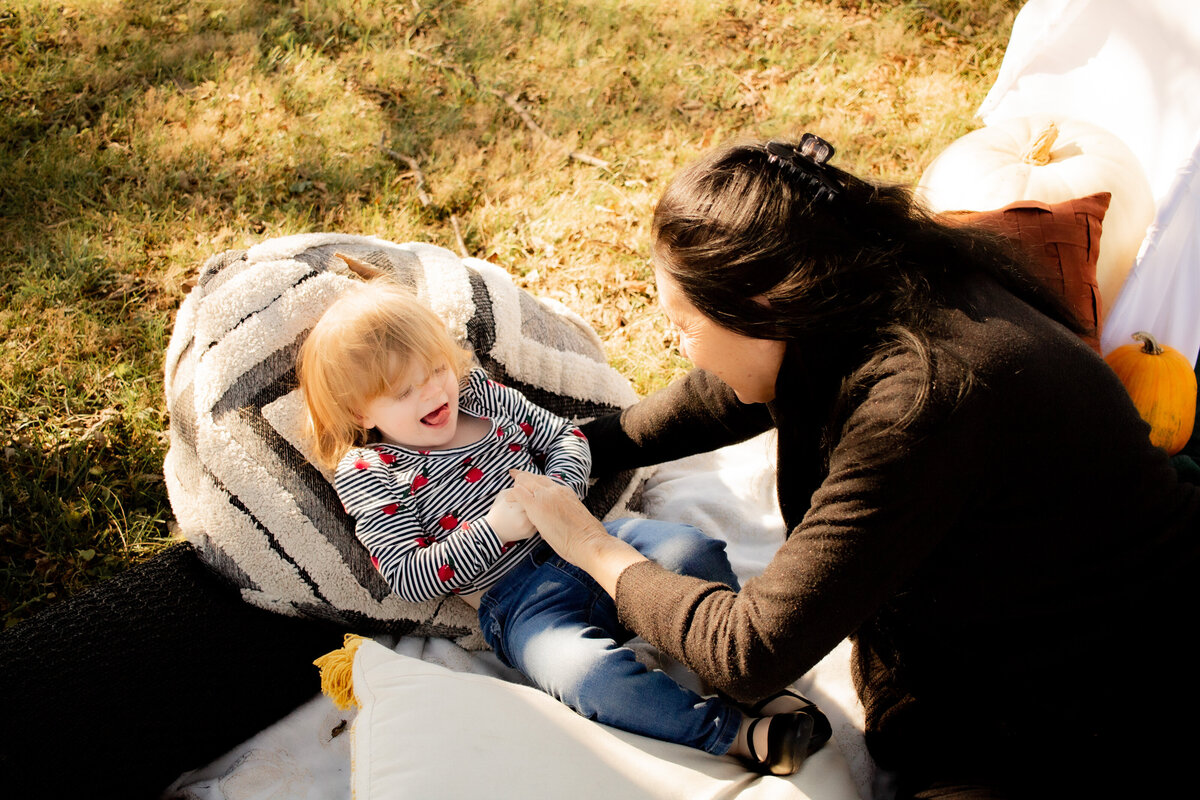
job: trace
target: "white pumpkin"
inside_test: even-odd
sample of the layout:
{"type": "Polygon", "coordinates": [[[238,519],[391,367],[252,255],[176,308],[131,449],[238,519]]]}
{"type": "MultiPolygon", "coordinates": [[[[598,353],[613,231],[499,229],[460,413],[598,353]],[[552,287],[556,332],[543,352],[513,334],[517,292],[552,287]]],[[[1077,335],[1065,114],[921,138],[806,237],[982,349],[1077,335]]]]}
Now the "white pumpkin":
{"type": "Polygon", "coordinates": [[[1148,226],[1156,211],[1149,183],[1135,155],[1121,140],[1103,128],[1089,123],[1046,115],[1003,120],[969,133],[952,143],[924,171],[915,194],[934,212],[958,210],[988,211],[1025,199],[1055,203],[1106,191],[1113,195],[1103,223],[1097,266],[1097,276],[1104,312],[1111,308],[1135,260],[1148,226]]]}

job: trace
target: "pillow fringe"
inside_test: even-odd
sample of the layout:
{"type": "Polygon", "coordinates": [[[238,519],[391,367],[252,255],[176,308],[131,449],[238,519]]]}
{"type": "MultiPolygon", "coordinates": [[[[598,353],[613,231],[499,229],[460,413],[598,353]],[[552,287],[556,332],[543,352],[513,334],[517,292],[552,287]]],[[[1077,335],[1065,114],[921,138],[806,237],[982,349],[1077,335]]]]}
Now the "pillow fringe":
{"type": "Polygon", "coordinates": [[[366,639],[361,636],[353,634],[345,634],[343,647],[317,658],[313,663],[319,668],[322,692],[332,700],[338,708],[343,710],[358,706],[353,690],[353,662],[357,650],[366,639]]]}

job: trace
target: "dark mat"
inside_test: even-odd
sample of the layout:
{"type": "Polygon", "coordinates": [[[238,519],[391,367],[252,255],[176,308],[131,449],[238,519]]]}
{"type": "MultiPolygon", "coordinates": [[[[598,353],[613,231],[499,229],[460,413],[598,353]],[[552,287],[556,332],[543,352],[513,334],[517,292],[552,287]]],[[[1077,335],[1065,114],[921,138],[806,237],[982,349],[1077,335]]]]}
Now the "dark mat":
{"type": "Polygon", "coordinates": [[[155,797],[181,773],[205,764],[286,715],[319,691],[319,676],[311,660],[341,645],[342,630],[325,624],[280,616],[245,604],[234,589],[202,565],[190,545],[180,544],[79,596],[63,601],[0,635],[0,773],[7,797],[155,797]]]}

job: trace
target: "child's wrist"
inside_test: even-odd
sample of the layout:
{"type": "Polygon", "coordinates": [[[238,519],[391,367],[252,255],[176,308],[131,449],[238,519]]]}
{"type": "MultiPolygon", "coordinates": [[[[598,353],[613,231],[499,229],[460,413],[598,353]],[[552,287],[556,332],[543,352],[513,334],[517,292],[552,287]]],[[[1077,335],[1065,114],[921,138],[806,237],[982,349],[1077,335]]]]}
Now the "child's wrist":
{"type": "Polygon", "coordinates": [[[507,531],[496,516],[493,516],[493,512],[488,512],[481,520],[491,531],[498,541],[503,545],[508,544],[513,540],[511,531],[507,531]]]}

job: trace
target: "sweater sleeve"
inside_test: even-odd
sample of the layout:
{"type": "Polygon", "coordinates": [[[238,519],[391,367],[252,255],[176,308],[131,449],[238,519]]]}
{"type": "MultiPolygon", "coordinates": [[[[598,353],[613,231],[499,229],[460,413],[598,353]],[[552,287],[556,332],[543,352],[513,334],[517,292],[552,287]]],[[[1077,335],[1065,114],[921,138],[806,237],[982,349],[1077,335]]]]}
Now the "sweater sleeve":
{"type": "Polygon", "coordinates": [[[697,368],[661,390],[620,412],[595,419],[580,427],[591,444],[594,474],[607,474],[625,469],[668,461],[743,441],[771,428],[774,424],[765,404],[743,404],[728,386],[710,373],[697,368]]]}
{"type": "Polygon", "coordinates": [[[369,552],[376,567],[387,580],[394,592],[406,601],[417,602],[454,593],[477,578],[501,555],[502,542],[483,518],[470,521],[453,520],[435,530],[423,530],[416,510],[404,499],[411,495],[395,479],[376,451],[369,449],[358,449],[346,456],[338,466],[335,481],[337,492],[355,521],[356,535],[369,552]]]}
{"type": "Polygon", "coordinates": [[[913,574],[957,518],[970,491],[973,471],[959,453],[970,450],[970,431],[956,415],[933,411],[904,429],[897,426],[917,390],[915,377],[901,373],[882,379],[849,416],[832,451],[827,475],[807,511],[761,575],[747,581],[739,594],[719,584],[673,574],[650,562],[637,563],[621,573],[616,590],[620,619],[635,632],[695,670],[704,679],[737,699],[755,701],[799,678],[886,602],[913,574]]]}

